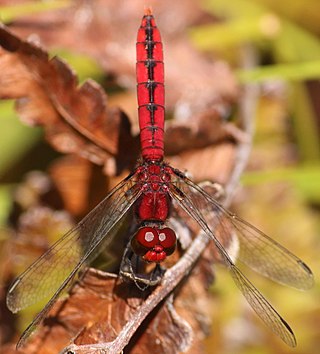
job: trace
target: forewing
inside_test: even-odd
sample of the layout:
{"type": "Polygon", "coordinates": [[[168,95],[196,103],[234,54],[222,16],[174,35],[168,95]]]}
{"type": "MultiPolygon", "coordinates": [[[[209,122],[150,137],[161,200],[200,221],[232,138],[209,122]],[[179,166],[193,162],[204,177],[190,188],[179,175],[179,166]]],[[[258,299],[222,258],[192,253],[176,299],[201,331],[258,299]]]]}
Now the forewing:
{"type": "Polygon", "coordinates": [[[240,260],[254,270],[267,277],[282,284],[290,286],[302,290],[306,290],[312,287],[314,283],[313,273],[310,269],[304,262],[278,243],[256,228],[235,215],[230,220],[235,230],[240,243],[239,260],[240,260]]]}
{"type": "Polygon", "coordinates": [[[37,302],[44,297],[52,297],[56,298],[60,293],[74,277],[81,267],[88,259],[99,244],[112,233],[112,230],[139,196],[141,192],[135,182],[136,176],[133,174],[118,184],[107,196],[101,203],[97,206],[80,222],[60,239],[44,254],[29,267],[14,283],[9,290],[7,297],[7,305],[12,312],[16,312],[28,306],[37,302]]]}
{"type": "Polygon", "coordinates": [[[217,226],[226,230],[235,230],[238,239],[240,243],[240,247],[237,259],[244,263],[252,269],[269,278],[280,283],[300,289],[308,289],[312,286],[314,281],[312,272],[304,262],[278,243],[250,224],[224,208],[211,196],[206,191],[183,176],[178,177],[177,183],[184,194],[186,194],[192,203],[200,212],[211,231],[214,231],[217,226]]]}
{"type": "Polygon", "coordinates": [[[294,347],[296,343],[295,337],[292,330],[286,322],[273,307],[264,297],[233,263],[230,257],[214,233],[216,227],[218,226],[223,214],[229,213],[215,201],[212,206],[211,198],[205,191],[188,179],[180,172],[176,170],[176,176],[174,177],[170,186],[170,194],[178,203],[199,225],[202,229],[214,242],[223,261],[230,271],[233,278],[237,286],[245,297],[254,310],[267,326],[285,342],[290,346],[294,347]],[[219,215],[215,219],[210,215],[213,211],[219,215]]]}

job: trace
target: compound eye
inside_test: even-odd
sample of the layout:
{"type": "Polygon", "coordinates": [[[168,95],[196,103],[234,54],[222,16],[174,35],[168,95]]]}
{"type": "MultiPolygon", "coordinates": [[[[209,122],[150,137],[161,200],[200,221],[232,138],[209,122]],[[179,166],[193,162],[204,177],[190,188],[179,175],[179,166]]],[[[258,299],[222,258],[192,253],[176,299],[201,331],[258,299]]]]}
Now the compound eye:
{"type": "Polygon", "coordinates": [[[172,229],[168,228],[158,229],[159,235],[159,239],[160,243],[166,250],[167,255],[171,254],[174,252],[176,245],[176,235],[174,231],[172,229]]]}
{"type": "Polygon", "coordinates": [[[136,240],[143,246],[149,248],[151,248],[155,246],[159,241],[158,234],[156,230],[154,228],[150,227],[141,227],[137,232],[135,236],[136,240]]]}
{"type": "Polygon", "coordinates": [[[138,255],[143,255],[152,248],[159,243],[159,239],[157,230],[151,227],[141,227],[136,233],[133,237],[131,241],[131,246],[134,252],[138,255]]]}

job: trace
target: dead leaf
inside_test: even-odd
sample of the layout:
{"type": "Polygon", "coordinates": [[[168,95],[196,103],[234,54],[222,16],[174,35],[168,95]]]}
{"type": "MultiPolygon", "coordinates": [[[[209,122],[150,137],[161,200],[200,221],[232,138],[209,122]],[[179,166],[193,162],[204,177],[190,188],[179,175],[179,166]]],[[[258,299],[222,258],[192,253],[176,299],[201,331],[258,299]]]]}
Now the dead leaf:
{"type": "Polygon", "coordinates": [[[9,32],[3,25],[0,29],[0,44],[5,50],[1,50],[0,63],[1,72],[0,77],[0,97],[17,99],[17,109],[22,120],[26,123],[32,125],[42,125],[45,130],[47,139],[58,151],[66,153],[75,153],[100,165],[106,165],[109,159],[114,159],[121,162],[111,173],[115,173],[133,163],[137,157],[137,140],[131,134],[131,125],[125,114],[119,108],[110,108],[107,103],[107,96],[98,84],[90,80],[81,85],[78,84],[76,76],[66,63],[56,57],[49,59],[48,54],[43,50],[33,44],[21,40],[9,32]],[[132,154],[129,155],[123,151],[130,145],[132,154]]]}
{"type": "MultiPolygon", "coordinates": [[[[57,301],[38,330],[36,335],[32,336],[28,342],[20,349],[18,353],[30,353],[46,354],[57,353],[70,343],[70,339],[74,337],[74,342],[79,345],[101,342],[108,342],[115,338],[131,316],[133,316],[150,293],[150,291],[141,291],[132,283],[123,282],[113,275],[93,269],[89,269],[82,280],[75,285],[68,299],[57,301]]],[[[172,313],[169,307],[165,305],[157,308],[152,312],[139,330],[131,340],[128,349],[133,354],[152,352],[167,354],[179,352],[190,338],[186,337],[188,330],[183,320],[179,321],[179,316],[172,313]]],[[[10,354],[10,346],[7,346],[5,352],[10,354]]]]}
{"type": "Polygon", "coordinates": [[[110,184],[111,181],[104,175],[102,170],[87,160],[75,155],[68,155],[54,161],[49,168],[49,174],[56,189],[63,201],[63,208],[78,218],[86,214],[101,201],[112,187],[110,184]]]}
{"type": "Polygon", "coordinates": [[[221,142],[221,144],[209,146],[208,147],[196,150],[190,150],[175,156],[168,157],[168,160],[172,166],[174,166],[190,174],[194,180],[198,182],[207,180],[217,182],[224,185],[230,175],[232,168],[234,162],[235,164],[235,145],[232,143],[221,142]]]}

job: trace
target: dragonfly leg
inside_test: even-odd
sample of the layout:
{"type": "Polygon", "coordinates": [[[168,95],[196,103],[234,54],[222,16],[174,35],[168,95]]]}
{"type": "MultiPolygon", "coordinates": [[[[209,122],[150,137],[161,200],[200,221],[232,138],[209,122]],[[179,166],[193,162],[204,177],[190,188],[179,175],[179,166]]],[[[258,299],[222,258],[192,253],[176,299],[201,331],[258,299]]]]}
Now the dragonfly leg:
{"type": "Polygon", "coordinates": [[[143,272],[148,264],[142,260],[132,250],[129,243],[124,252],[121,263],[120,268],[120,275],[126,279],[133,281],[139,289],[144,290],[148,287],[157,285],[160,283],[165,272],[165,269],[158,264],[152,264],[153,268],[149,271],[143,272]]]}

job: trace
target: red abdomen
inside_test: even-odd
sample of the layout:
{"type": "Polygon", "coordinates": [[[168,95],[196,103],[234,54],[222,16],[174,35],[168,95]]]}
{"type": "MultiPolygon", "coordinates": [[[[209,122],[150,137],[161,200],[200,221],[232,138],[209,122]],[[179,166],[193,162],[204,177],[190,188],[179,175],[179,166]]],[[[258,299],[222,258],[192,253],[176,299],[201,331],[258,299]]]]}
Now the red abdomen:
{"type": "Polygon", "coordinates": [[[141,144],[142,156],[144,160],[159,161],[163,159],[164,149],[163,134],[164,136],[164,74],[163,53],[161,39],[159,31],[156,26],[153,17],[149,11],[143,18],[138,32],[136,49],[137,49],[137,65],[136,69],[137,77],[137,91],[139,111],[140,138],[141,144]]]}

